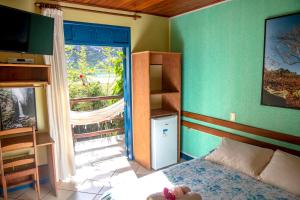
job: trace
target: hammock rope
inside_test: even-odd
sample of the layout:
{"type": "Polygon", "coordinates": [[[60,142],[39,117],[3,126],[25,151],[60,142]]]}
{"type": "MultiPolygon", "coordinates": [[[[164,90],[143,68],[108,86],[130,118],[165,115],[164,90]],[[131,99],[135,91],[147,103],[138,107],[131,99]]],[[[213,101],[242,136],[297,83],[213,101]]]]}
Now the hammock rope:
{"type": "Polygon", "coordinates": [[[81,112],[75,111],[71,111],[70,116],[72,125],[86,125],[91,124],[100,123],[104,121],[110,120],[114,118],[124,112],[124,100],[122,97],[122,99],[115,103],[111,105],[101,109],[93,111],[85,111],[81,112]]]}

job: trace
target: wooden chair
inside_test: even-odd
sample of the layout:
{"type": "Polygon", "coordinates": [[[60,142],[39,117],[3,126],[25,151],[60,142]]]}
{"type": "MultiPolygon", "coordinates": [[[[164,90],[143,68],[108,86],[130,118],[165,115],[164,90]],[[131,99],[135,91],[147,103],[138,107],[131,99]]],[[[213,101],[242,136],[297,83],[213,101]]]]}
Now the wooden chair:
{"type": "Polygon", "coordinates": [[[27,128],[17,128],[8,130],[0,131],[0,150],[1,178],[4,200],[7,200],[8,198],[7,190],[14,187],[33,183],[36,193],[36,199],[40,199],[39,173],[38,172],[37,157],[36,138],[35,127],[31,127],[27,128]],[[3,155],[10,152],[14,152],[18,150],[25,150],[30,149],[34,151],[25,155],[14,156],[10,156],[6,160],[3,155]]]}

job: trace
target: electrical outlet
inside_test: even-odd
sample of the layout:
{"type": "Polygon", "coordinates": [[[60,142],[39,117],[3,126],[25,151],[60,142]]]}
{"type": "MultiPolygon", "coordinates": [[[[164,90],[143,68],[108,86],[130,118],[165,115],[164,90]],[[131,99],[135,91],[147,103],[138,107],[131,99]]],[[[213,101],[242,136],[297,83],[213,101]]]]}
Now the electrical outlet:
{"type": "Polygon", "coordinates": [[[232,112],[231,114],[230,112],[230,121],[231,121],[235,122],[236,120],[236,113],[232,112]]]}

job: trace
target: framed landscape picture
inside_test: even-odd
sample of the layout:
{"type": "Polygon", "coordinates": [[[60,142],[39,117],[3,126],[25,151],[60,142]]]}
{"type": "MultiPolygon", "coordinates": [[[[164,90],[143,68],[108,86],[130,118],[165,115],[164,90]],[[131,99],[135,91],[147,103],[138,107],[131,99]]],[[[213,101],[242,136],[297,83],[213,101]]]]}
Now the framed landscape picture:
{"type": "Polygon", "coordinates": [[[10,89],[0,89],[0,118],[1,130],[5,130],[13,128],[28,127],[35,125],[37,125],[36,120],[36,115],[35,92],[35,88],[12,88],[10,89]]]}
{"type": "Polygon", "coordinates": [[[261,103],[264,105],[289,108],[300,109],[300,12],[295,14],[292,14],[274,18],[266,19],[265,24],[265,35],[264,58],[263,72],[262,91],[261,103]]]}

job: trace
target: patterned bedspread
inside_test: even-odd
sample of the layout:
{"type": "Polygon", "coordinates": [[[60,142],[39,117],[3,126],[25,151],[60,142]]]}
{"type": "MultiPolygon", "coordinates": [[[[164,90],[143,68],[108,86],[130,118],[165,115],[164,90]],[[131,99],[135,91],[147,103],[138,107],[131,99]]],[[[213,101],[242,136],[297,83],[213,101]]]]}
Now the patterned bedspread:
{"type": "Polygon", "coordinates": [[[203,200],[226,199],[261,200],[267,200],[271,199],[278,200],[295,200],[300,198],[279,188],[271,186],[246,175],[217,164],[201,159],[196,159],[189,162],[186,162],[163,170],[163,172],[174,185],[187,185],[195,192],[201,194],[203,200]]]}
{"type": "Polygon", "coordinates": [[[211,162],[203,159],[194,159],[154,173],[139,179],[135,182],[124,184],[120,187],[115,188],[103,195],[107,197],[102,199],[119,200],[146,200],[147,196],[153,193],[162,191],[164,187],[173,187],[177,185],[186,185],[191,188],[191,190],[200,194],[203,200],[300,200],[300,198],[288,192],[276,187],[264,183],[242,173],[211,162]]]}

